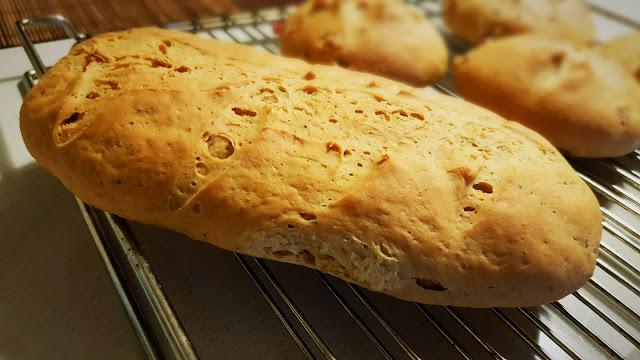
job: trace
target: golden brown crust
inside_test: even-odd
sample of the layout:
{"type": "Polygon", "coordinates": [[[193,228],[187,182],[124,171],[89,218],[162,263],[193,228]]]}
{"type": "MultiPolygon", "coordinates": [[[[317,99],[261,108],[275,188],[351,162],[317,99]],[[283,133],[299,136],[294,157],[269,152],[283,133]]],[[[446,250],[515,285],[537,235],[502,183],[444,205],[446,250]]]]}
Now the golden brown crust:
{"type": "Polygon", "coordinates": [[[21,111],[21,126],[25,143],[35,159],[87,203],[137,221],[162,226],[230,250],[313,267],[377,291],[419,302],[477,307],[534,305],[558,299],[583,285],[592,274],[601,233],[599,208],[595,197],[556,150],[539,135],[470,104],[371,75],[274,56],[243,46],[161,29],[142,29],[102,35],[80,44],[46,74],[27,97],[21,111]]]}
{"type": "Polygon", "coordinates": [[[280,35],[280,45],[283,55],[303,59],[313,63],[328,64],[335,64],[355,70],[376,74],[417,86],[424,86],[440,79],[446,73],[448,52],[442,36],[428,20],[408,6],[399,1],[379,0],[308,0],[287,18],[280,35]]]}
{"type": "Polygon", "coordinates": [[[563,38],[578,44],[587,44],[592,42],[595,37],[595,25],[590,16],[588,7],[580,0],[443,0],[442,10],[444,20],[453,33],[470,42],[476,44],[490,38],[497,38],[516,34],[533,32],[540,33],[547,33],[555,37],[563,38]]]}
{"type": "Polygon", "coordinates": [[[529,34],[491,41],[454,60],[454,80],[459,91],[467,100],[489,109],[510,120],[516,121],[540,133],[559,149],[567,154],[582,157],[610,157],[624,155],[636,149],[640,144],[640,87],[618,62],[602,57],[590,49],[577,48],[569,43],[534,34],[529,34]],[[506,63],[496,59],[510,59],[506,63]]]}
{"type": "Polygon", "coordinates": [[[640,32],[636,32],[619,36],[595,47],[595,50],[604,56],[612,58],[618,61],[640,82],[640,32]]]}

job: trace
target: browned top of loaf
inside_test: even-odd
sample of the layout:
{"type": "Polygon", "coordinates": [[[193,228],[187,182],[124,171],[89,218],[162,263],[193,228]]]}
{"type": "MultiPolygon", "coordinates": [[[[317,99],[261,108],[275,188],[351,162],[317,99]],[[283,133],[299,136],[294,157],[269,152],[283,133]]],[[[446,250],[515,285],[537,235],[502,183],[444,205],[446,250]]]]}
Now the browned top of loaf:
{"type": "Polygon", "coordinates": [[[38,162],[54,174],[83,201],[133,220],[166,227],[227,249],[315,267],[367,287],[405,299],[429,303],[468,306],[523,306],[551,301],[581,286],[592,275],[601,230],[599,209],[595,197],[558,152],[539,135],[477,107],[452,98],[361,73],[274,56],[243,46],[162,29],[140,29],[100,36],[80,44],[45,75],[27,97],[21,111],[21,126],[25,143],[38,162]]]}
{"type": "Polygon", "coordinates": [[[596,31],[595,24],[591,18],[589,9],[582,0],[451,0],[443,0],[443,17],[453,32],[468,41],[475,43],[479,43],[489,38],[496,38],[523,33],[546,33],[554,37],[566,39],[578,44],[587,44],[593,41],[596,31]]]}
{"type": "Polygon", "coordinates": [[[283,55],[303,59],[313,63],[334,64],[356,70],[376,74],[417,86],[423,86],[437,81],[443,76],[447,68],[448,52],[442,36],[426,18],[400,0],[308,0],[287,18],[280,36],[280,45],[283,55]]]}

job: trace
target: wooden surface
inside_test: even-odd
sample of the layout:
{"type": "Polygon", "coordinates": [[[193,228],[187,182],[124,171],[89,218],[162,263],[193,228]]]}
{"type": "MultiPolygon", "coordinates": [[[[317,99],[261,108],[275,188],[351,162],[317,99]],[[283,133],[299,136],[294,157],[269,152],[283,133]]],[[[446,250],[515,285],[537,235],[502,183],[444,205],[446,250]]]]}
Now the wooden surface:
{"type": "MultiPolygon", "coordinates": [[[[21,19],[60,14],[66,17],[83,33],[99,34],[107,31],[120,30],[128,28],[191,20],[195,18],[206,18],[214,15],[227,14],[239,11],[256,9],[260,7],[279,6],[294,1],[279,0],[119,0],[0,0],[0,48],[19,46],[19,41],[15,34],[14,27],[15,22],[21,19]]],[[[46,41],[66,37],[60,29],[47,27],[41,27],[30,30],[30,38],[36,42],[46,41]]]]}

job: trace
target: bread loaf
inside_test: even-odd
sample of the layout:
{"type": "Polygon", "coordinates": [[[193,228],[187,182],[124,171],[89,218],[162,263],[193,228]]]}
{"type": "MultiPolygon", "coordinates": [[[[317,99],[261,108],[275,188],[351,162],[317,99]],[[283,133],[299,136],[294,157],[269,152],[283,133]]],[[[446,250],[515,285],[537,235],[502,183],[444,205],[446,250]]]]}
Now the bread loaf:
{"type": "Polygon", "coordinates": [[[488,42],[453,61],[455,85],[465,99],[491,110],[508,119],[519,122],[541,134],[567,155],[592,158],[621,156],[635,150],[640,144],[640,86],[617,61],[606,58],[589,48],[577,47],[570,43],[535,34],[527,34],[488,42]]]}
{"type": "Polygon", "coordinates": [[[612,58],[618,61],[640,82],[640,32],[632,33],[618,36],[606,42],[595,47],[596,51],[597,51],[604,56],[612,58]]]}
{"type": "Polygon", "coordinates": [[[21,110],[21,128],[25,143],[35,159],[85,202],[126,218],[171,229],[229,250],[312,267],[373,290],[424,303],[477,307],[537,305],[563,297],[583,285],[593,272],[601,231],[601,215],[595,197],[560,154],[544,139],[532,131],[465,102],[362,73],[270,55],[246,46],[208,39],[173,31],[147,28],[102,35],[75,46],[68,55],[59,61],[28,94],[21,110]]]}
{"type": "Polygon", "coordinates": [[[440,79],[446,73],[448,60],[448,51],[442,36],[426,18],[399,0],[308,0],[287,17],[280,35],[280,47],[283,55],[303,59],[313,63],[334,64],[355,70],[376,74],[417,86],[424,86],[440,79]]]}
{"type": "Polygon", "coordinates": [[[473,44],[477,44],[489,38],[497,38],[524,33],[545,33],[557,38],[563,38],[578,44],[587,44],[592,42],[595,37],[596,29],[588,8],[581,0],[443,0],[442,9],[442,15],[448,27],[457,35],[473,44]]]}

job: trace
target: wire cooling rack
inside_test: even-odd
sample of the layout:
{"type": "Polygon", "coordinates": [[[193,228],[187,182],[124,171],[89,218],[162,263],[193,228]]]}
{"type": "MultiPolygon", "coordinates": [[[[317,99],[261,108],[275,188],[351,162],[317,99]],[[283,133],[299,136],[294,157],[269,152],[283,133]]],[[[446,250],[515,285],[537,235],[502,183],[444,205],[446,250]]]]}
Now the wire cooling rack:
{"type": "MultiPolygon", "coordinates": [[[[240,358],[379,359],[640,359],[640,150],[622,157],[607,159],[568,159],[597,196],[602,210],[604,231],[594,276],[584,287],[555,303],[532,308],[502,309],[471,309],[425,305],[407,302],[370,292],[317,271],[232,253],[185,239],[174,233],[133,223],[78,202],[98,248],[147,355],[153,359],[240,358]],[[167,262],[176,256],[173,245],[193,258],[167,271],[167,262]],[[198,304],[197,298],[211,306],[195,310],[184,304],[198,304]],[[155,238],[162,238],[168,244],[164,251],[155,238]],[[212,330],[211,324],[223,324],[222,329],[212,330]],[[190,286],[181,285],[175,278],[189,282],[190,286]],[[208,308],[221,308],[218,313],[208,308]],[[262,321],[262,316],[273,321],[262,321]]],[[[160,25],[209,37],[251,45],[279,55],[278,38],[271,24],[283,20],[292,7],[160,25]]],[[[24,30],[28,27],[46,24],[61,27],[69,36],[81,41],[88,36],[77,33],[72,24],[59,16],[17,22],[17,32],[35,69],[24,75],[21,86],[26,93],[46,69],[24,30]]],[[[441,20],[439,1],[409,1],[442,29],[453,55],[469,49],[465,43],[448,33],[441,20]]],[[[629,27],[640,29],[638,24],[600,8],[592,7],[593,13],[629,27]]],[[[450,95],[458,96],[449,74],[433,88],[450,95]]]]}

